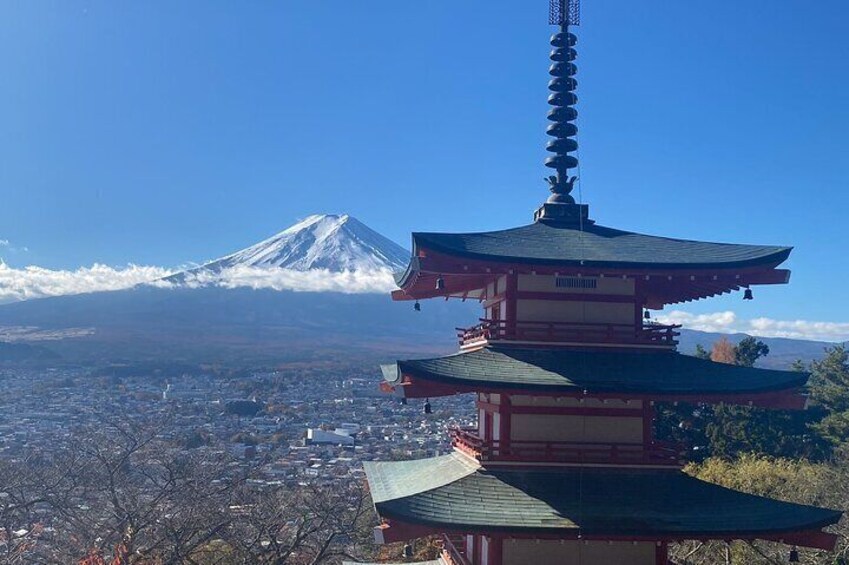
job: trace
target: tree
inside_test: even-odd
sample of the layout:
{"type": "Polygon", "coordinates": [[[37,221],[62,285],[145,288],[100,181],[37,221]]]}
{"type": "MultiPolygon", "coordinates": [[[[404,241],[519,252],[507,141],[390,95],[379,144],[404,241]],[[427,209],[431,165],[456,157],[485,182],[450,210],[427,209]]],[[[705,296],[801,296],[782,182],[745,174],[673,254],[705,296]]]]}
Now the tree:
{"type": "MultiPolygon", "coordinates": [[[[818,419],[817,412],[805,411],[787,411],[735,405],[693,405],[663,406],[658,419],[657,431],[660,438],[677,442],[687,447],[692,461],[700,461],[711,455],[730,460],[746,452],[787,457],[822,459],[828,456],[830,450],[819,434],[811,430],[811,423],[818,419]]],[[[712,361],[751,367],[762,357],[769,354],[769,347],[761,341],[748,335],[735,346],[725,336],[713,344],[710,355],[712,361]]],[[[834,434],[838,435],[843,431],[842,425],[849,427],[849,418],[833,420],[834,434]]],[[[707,353],[703,347],[697,347],[697,354],[703,358],[707,353]]]]}
{"type": "MultiPolygon", "coordinates": [[[[684,471],[701,479],[744,492],[798,503],[835,508],[848,508],[849,502],[849,462],[842,454],[834,464],[815,464],[811,462],[751,455],[743,455],[737,460],[728,462],[718,459],[710,459],[698,465],[689,465],[684,471]]],[[[676,563],[686,563],[692,565],[718,565],[730,562],[755,565],[770,564],[775,565],[787,563],[787,546],[761,541],[728,543],[720,542],[691,542],[675,544],[671,547],[671,556],[676,563]]],[[[801,562],[811,565],[833,565],[838,559],[849,557],[849,525],[844,522],[830,528],[840,538],[835,553],[801,549],[801,562]]]]}
{"type": "Polygon", "coordinates": [[[348,484],[308,482],[292,486],[269,482],[261,471],[261,462],[236,462],[220,444],[185,451],[179,438],[164,440],[167,422],[126,421],[118,416],[97,416],[97,425],[76,429],[70,442],[50,452],[21,461],[0,462],[0,565],[21,565],[25,563],[97,565],[161,565],[166,563],[198,565],[241,565],[248,563],[291,565],[328,565],[344,558],[369,561],[372,557],[371,528],[376,519],[364,484],[357,481],[348,484]],[[51,536],[42,536],[38,520],[50,517],[51,536]]]}
{"type": "Polygon", "coordinates": [[[849,440],[849,353],[844,345],[838,345],[826,349],[826,354],[824,358],[811,364],[811,377],[809,385],[812,400],[822,413],[821,420],[813,426],[820,435],[834,445],[838,445],[849,440]]]}
{"type": "Polygon", "coordinates": [[[725,337],[723,337],[713,344],[710,359],[715,362],[730,364],[736,364],[736,351],[734,345],[725,337]]]}
{"type": "Polygon", "coordinates": [[[711,360],[711,352],[705,349],[701,344],[696,344],[695,357],[705,360],[711,360]]]}
{"type": "Polygon", "coordinates": [[[766,344],[759,340],[751,336],[747,336],[738,343],[734,349],[735,364],[740,366],[749,367],[753,367],[758,359],[769,354],[770,350],[766,344]]]}

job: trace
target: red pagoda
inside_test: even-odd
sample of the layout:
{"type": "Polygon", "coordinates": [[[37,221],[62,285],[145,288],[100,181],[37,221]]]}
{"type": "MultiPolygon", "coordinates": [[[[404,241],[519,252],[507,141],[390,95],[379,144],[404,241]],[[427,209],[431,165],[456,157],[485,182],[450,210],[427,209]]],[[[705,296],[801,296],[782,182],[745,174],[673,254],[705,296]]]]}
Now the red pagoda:
{"type": "Polygon", "coordinates": [[[576,167],[576,37],[569,29],[580,22],[578,0],[552,0],[551,21],[561,29],[553,36],[549,157],[551,197],[537,210],[531,225],[485,233],[414,233],[410,266],[398,277],[393,299],[415,301],[435,297],[480,300],[485,314],[477,324],[459,333],[460,352],[446,357],[403,361],[384,367],[384,389],[405,399],[475,393],[478,411],[477,428],[452,430],[453,454],[423,460],[365,463],[374,504],[383,522],[375,529],[378,543],[406,541],[436,534],[443,536],[444,550],[439,563],[474,565],[669,564],[668,543],[684,540],[771,540],[794,546],[832,549],[837,538],[821,530],[840,520],[840,512],[749,495],[701,481],[682,472],[681,449],[654,438],[655,405],[660,402],[727,403],[782,409],[804,409],[806,373],[731,366],[677,353],[677,326],[652,323],[647,310],[741,290],[748,299],[753,285],[788,283],[790,272],[778,268],[791,254],[788,247],[697,242],[639,234],[598,225],[571,194],[576,179],[568,173],[576,167]]]}

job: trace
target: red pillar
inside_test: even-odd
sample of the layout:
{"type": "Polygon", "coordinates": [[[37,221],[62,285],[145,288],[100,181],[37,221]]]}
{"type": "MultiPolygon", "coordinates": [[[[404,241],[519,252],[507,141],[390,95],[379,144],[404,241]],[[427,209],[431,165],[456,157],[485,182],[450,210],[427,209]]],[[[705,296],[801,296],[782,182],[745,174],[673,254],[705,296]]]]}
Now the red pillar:
{"type": "Polygon", "coordinates": [[[668,542],[658,542],[656,545],[656,565],[669,565],[668,554],[668,542]]]}
{"type": "Polygon", "coordinates": [[[516,295],[518,291],[518,276],[514,273],[506,274],[505,304],[506,314],[506,329],[508,334],[514,339],[516,339],[516,332],[517,300],[516,295]]]}
{"type": "Polygon", "coordinates": [[[512,403],[510,395],[502,394],[501,396],[500,411],[500,451],[502,456],[509,455],[510,445],[512,403]]]}
{"type": "Polygon", "coordinates": [[[503,561],[503,537],[499,536],[491,536],[489,538],[488,559],[488,563],[485,565],[502,565],[503,561]]]}
{"type": "Polygon", "coordinates": [[[650,400],[644,398],[642,401],[643,433],[643,442],[646,449],[650,447],[654,439],[654,428],[655,408],[650,400]]]}

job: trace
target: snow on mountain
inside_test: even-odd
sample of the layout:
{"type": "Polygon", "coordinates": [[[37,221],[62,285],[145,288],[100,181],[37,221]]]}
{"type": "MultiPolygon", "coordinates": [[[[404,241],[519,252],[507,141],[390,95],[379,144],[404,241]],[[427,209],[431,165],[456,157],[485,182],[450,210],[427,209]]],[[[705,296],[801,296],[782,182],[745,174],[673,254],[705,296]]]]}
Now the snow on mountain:
{"type": "Polygon", "coordinates": [[[410,254],[401,247],[347,214],[337,215],[313,215],[273,236],[245,249],[206,264],[202,268],[216,272],[237,266],[250,267],[274,267],[302,271],[324,269],[335,272],[350,271],[398,270],[404,267],[410,254]]]}
{"type": "Polygon", "coordinates": [[[344,215],[314,215],[259,243],[196,268],[163,278],[164,282],[192,286],[217,286],[227,288],[245,287],[318,292],[367,293],[385,293],[395,288],[391,272],[404,268],[410,254],[401,247],[350,216],[344,215]]]}

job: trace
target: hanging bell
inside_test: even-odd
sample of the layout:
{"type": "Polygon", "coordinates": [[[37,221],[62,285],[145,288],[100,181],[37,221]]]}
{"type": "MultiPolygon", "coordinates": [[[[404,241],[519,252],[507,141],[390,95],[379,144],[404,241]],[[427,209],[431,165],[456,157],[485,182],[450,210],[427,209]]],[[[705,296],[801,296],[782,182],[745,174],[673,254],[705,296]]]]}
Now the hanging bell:
{"type": "Polygon", "coordinates": [[[747,288],[744,292],[743,300],[753,300],[753,293],[751,289],[747,288]]]}
{"type": "Polygon", "coordinates": [[[443,290],[445,287],[445,282],[443,277],[439,276],[436,280],[436,282],[435,286],[436,290],[443,290]]]}
{"type": "Polygon", "coordinates": [[[798,548],[794,547],[790,550],[789,557],[789,562],[793,563],[797,563],[800,562],[798,548]]]}
{"type": "Polygon", "coordinates": [[[421,306],[419,302],[417,300],[414,304],[414,311],[419,312],[421,311],[421,306]]]}
{"type": "Polygon", "coordinates": [[[427,399],[425,404],[424,405],[424,414],[428,415],[432,414],[432,407],[429,401],[429,399],[427,399]]]}
{"type": "Polygon", "coordinates": [[[645,310],[644,313],[644,319],[646,320],[650,320],[651,318],[651,314],[649,310],[645,310]]]}

